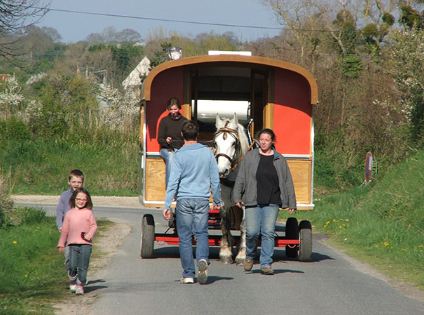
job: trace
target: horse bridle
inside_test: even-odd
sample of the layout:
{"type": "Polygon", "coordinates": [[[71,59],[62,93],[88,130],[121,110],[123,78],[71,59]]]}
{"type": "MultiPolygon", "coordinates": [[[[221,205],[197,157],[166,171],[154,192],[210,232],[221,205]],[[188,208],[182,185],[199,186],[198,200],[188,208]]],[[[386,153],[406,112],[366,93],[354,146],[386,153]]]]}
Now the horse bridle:
{"type": "MultiPolygon", "coordinates": [[[[223,139],[225,140],[227,136],[228,135],[232,136],[235,140],[235,152],[234,157],[231,157],[224,153],[221,153],[215,154],[216,161],[221,156],[229,160],[231,167],[231,169],[234,169],[237,165],[240,156],[241,150],[241,145],[240,140],[238,136],[238,130],[234,129],[227,127],[227,126],[229,122],[227,121],[224,127],[221,128],[216,131],[214,139],[221,134],[223,134],[223,139]]],[[[216,148],[216,144],[215,142],[215,146],[216,148]]]]}

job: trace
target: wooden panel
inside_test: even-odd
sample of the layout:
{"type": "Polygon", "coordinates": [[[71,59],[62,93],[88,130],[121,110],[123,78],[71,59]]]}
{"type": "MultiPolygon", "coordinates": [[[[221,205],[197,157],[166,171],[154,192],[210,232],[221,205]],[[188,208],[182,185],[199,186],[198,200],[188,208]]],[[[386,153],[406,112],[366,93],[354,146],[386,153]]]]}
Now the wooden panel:
{"type": "Polygon", "coordinates": [[[165,163],[162,158],[147,158],[145,166],[145,201],[165,201],[165,163]]]}
{"type": "Polygon", "coordinates": [[[263,124],[264,128],[268,128],[273,129],[274,127],[274,123],[273,114],[274,104],[270,103],[268,103],[264,106],[263,113],[263,124]]]}
{"type": "Polygon", "coordinates": [[[181,112],[183,116],[190,120],[192,119],[191,114],[191,105],[189,104],[182,104],[181,108],[182,106],[181,112]]]}
{"type": "Polygon", "coordinates": [[[312,161],[310,160],[288,159],[288,163],[293,180],[295,188],[297,203],[312,204],[311,195],[311,188],[312,182],[311,184],[312,174],[312,161]]]}
{"type": "MultiPolygon", "coordinates": [[[[155,201],[164,202],[165,198],[165,162],[160,158],[146,158],[145,175],[145,200],[147,204],[150,201],[155,201]]],[[[296,194],[297,202],[304,204],[312,204],[311,195],[312,164],[311,160],[288,159],[288,163],[293,179],[296,194]]]]}

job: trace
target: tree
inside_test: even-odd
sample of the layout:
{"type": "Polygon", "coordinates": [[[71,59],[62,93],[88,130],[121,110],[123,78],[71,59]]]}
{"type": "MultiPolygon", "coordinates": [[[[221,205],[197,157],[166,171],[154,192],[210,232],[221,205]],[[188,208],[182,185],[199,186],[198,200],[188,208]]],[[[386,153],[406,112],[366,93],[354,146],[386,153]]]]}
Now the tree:
{"type": "Polygon", "coordinates": [[[18,82],[14,76],[11,76],[5,81],[0,85],[0,110],[1,116],[8,118],[14,113],[16,112],[20,104],[23,102],[24,98],[22,94],[21,88],[18,82]]]}
{"type": "Polygon", "coordinates": [[[100,33],[93,33],[87,36],[86,41],[93,43],[136,43],[142,41],[141,36],[138,32],[132,29],[123,29],[122,31],[118,31],[113,27],[107,27],[100,33]]]}
{"type": "Polygon", "coordinates": [[[48,11],[48,7],[39,0],[0,0],[0,56],[13,56],[14,52],[14,43],[19,32],[26,27],[32,25],[43,17],[48,11]]]}
{"type": "Polygon", "coordinates": [[[391,53],[394,67],[393,74],[396,84],[401,94],[401,105],[402,111],[406,116],[410,122],[411,126],[411,133],[412,139],[422,146],[424,143],[424,44],[424,31],[414,27],[412,30],[400,31],[393,33],[392,37],[394,41],[394,45],[391,49],[391,53]]]}

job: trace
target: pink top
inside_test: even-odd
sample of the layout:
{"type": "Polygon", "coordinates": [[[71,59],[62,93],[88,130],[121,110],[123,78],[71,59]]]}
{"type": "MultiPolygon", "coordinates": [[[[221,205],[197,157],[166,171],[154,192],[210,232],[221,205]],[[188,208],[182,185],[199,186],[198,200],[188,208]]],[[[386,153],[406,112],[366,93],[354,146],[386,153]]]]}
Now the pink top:
{"type": "Polygon", "coordinates": [[[97,227],[96,221],[92,210],[87,208],[80,209],[76,208],[71,208],[65,215],[62,228],[61,235],[57,247],[64,247],[66,243],[67,245],[74,244],[90,244],[91,246],[91,241],[96,231],[97,227]],[[83,231],[85,234],[85,241],[82,237],[81,234],[83,231]]]}

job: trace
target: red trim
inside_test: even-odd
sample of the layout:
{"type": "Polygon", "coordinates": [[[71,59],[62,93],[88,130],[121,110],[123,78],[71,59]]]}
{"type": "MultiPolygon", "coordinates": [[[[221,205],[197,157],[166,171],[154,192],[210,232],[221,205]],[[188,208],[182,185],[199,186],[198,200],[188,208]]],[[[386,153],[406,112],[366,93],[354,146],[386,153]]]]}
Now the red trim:
{"type": "MultiPolygon", "coordinates": [[[[155,235],[155,241],[159,242],[163,242],[170,245],[177,245],[179,244],[179,240],[178,236],[174,235],[162,234],[159,234],[155,235]]],[[[287,245],[299,245],[301,241],[297,239],[291,240],[286,239],[282,238],[275,238],[275,247],[283,247],[287,245]]],[[[213,235],[212,237],[210,234],[208,240],[209,246],[219,246],[221,242],[221,236],[219,235],[213,235]]],[[[193,244],[197,243],[193,239],[193,244]]]]}

